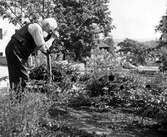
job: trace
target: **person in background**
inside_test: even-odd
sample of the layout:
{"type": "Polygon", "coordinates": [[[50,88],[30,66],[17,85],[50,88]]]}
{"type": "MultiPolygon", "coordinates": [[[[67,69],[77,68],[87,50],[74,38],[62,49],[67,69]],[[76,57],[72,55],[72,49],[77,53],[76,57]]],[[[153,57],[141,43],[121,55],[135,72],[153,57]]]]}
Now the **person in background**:
{"type": "Polygon", "coordinates": [[[52,38],[55,38],[57,33],[57,23],[55,19],[53,18],[45,18],[47,19],[42,19],[35,23],[28,23],[18,30],[16,32],[11,38],[11,39],[7,45],[5,52],[7,61],[9,77],[10,87],[12,89],[15,91],[21,86],[23,90],[26,86],[26,82],[29,78],[26,68],[26,63],[30,54],[34,52],[35,51],[40,50],[42,53],[47,54],[48,50],[48,48],[45,41],[46,41],[52,38]],[[44,31],[47,32],[48,35],[45,39],[44,36],[44,31]]]}

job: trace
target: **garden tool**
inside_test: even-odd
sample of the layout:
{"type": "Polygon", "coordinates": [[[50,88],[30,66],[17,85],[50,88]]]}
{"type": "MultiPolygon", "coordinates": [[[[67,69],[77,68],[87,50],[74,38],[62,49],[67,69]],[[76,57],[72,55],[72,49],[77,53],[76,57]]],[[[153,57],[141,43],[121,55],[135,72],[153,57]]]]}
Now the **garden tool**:
{"type": "MultiPolygon", "coordinates": [[[[48,82],[51,83],[52,79],[52,71],[51,60],[51,56],[50,56],[52,52],[53,54],[54,50],[53,50],[51,45],[47,51],[46,56],[47,60],[47,64],[48,76],[48,82]]],[[[53,31],[52,34],[53,35],[57,38],[56,35],[58,34],[53,31]]]]}
{"type": "Polygon", "coordinates": [[[51,54],[50,50],[48,50],[46,56],[47,60],[47,64],[48,76],[48,82],[51,83],[52,79],[52,71],[51,62],[51,58],[50,54],[51,54]]]}

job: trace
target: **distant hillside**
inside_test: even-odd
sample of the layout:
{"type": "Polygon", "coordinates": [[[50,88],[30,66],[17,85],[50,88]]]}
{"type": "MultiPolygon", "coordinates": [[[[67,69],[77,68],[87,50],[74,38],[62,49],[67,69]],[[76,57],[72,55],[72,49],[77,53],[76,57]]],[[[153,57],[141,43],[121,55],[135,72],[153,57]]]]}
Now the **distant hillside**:
{"type": "MultiPolygon", "coordinates": [[[[134,40],[137,42],[142,44],[148,48],[153,48],[157,47],[159,43],[157,43],[159,42],[155,40],[145,41],[143,42],[134,40]]],[[[119,43],[124,41],[124,39],[114,39],[115,46],[116,45],[119,43]]]]}
{"type": "Polygon", "coordinates": [[[149,41],[141,42],[141,43],[149,48],[154,48],[158,46],[159,42],[154,40],[149,41]]]}

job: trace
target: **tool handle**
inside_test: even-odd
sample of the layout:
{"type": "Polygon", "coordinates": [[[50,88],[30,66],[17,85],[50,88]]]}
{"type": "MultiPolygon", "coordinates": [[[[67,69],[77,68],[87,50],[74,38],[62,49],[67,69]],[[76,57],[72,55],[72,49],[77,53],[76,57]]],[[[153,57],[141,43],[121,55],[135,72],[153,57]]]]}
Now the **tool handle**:
{"type": "Polygon", "coordinates": [[[48,82],[51,83],[52,79],[52,71],[51,62],[51,58],[50,54],[48,54],[46,55],[47,59],[47,63],[48,75],[48,82]]]}

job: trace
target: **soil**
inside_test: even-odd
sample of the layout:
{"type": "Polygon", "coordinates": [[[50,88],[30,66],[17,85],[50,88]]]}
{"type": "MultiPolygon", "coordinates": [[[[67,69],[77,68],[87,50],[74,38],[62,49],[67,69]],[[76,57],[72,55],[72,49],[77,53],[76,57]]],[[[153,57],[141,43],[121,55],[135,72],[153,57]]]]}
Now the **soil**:
{"type": "MultiPolygon", "coordinates": [[[[123,108],[119,107],[115,108],[110,108],[104,111],[105,110],[98,110],[94,108],[83,107],[81,108],[74,108],[68,107],[56,106],[49,111],[51,121],[53,121],[53,123],[50,127],[49,125],[49,130],[51,130],[56,133],[57,132],[66,132],[68,135],[72,133],[74,137],[81,137],[80,134],[88,134],[88,135],[84,137],[89,137],[91,136],[96,137],[92,134],[102,137],[165,137],[167,136],[167,132],[159,132],[155,126],[158,123],[153,119],[136,115],[135,114],[133,108],[127,110],[127,108],[123,108]],[[59,122],[64,123],[63,125],[58,127],[57,124],[54,123],[55,121],[59,122]]],[[[3,88],[0,89],[1,96],[0,98],[2,98],[6,93],[7,89],[3,88]]]]}
{"type": "Polygon", "coordinates": [[[55,110],[51,110],[57,113],[52,113],[51,116],[52,120],[60,121],[64,121],[65,125],[68,126],[72,127],[80,131],[81,130],[88,133],[92,134],[94,133],[97,135],[101,136],[105,135],[105,137],[163,137],[167,136],[167,132],[161,132],[156,129],[155,126],[158,123],[152,119],[148,118],[144,118],[140,116],[136,116],[136,115],[132,113],[126,112],[124,108],[112,108],[106,112],[100,112],[100,110],[96,110],[92,108],[83,108],[78,109],[66,108],[64,109],[56,107],[55,110]]]}

